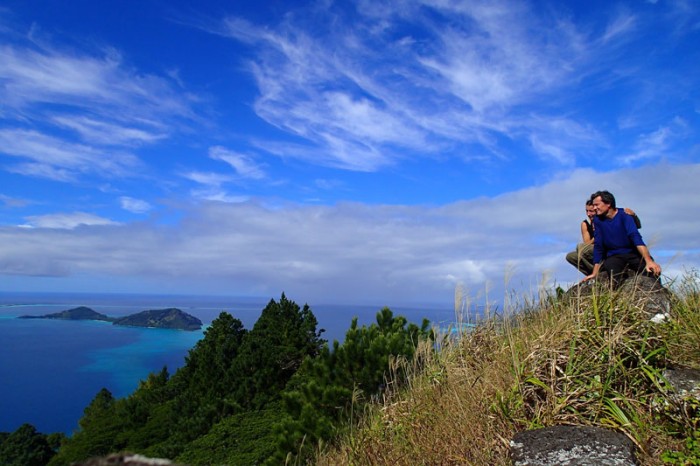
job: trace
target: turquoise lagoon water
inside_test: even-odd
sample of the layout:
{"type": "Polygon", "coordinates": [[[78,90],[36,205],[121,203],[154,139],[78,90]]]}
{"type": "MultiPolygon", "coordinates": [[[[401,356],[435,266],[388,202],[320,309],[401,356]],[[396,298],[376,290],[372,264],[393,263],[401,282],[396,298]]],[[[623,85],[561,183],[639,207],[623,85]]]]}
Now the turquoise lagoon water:
{"type": "MultiPolygon", "coordinates": [[[[269,299],[138,295],[36,294],[0,293],[0,432],[11,432],[24,423],[32,423],[40,432],[74,432],[84,409],[100,389],[107,388],[116,397],[125,397],[137,388],[139,381],[167,366],[171,375],[184,364],[187,353],[203,336],[205,328],[195,332],[115,326],[105,322],[89,321],[67,321],[36,319],[17,319],[22,315],[43,315],[84,305],[104,314],[116,317],[151,309],[176,307],[199,318],[207,325],[224,310],[241,320],[247,329],[251,329],[269,299]]],[[[381,306],[314,305],[310,303],[327,340],[342,340],[355,315],[361,325],[373,323],[381,306]]],[[[410,321],[418,323],[425,317],[434,322],[454,320],[454,312],[392,307],[395,315],[404,315],[410,321]]]]}

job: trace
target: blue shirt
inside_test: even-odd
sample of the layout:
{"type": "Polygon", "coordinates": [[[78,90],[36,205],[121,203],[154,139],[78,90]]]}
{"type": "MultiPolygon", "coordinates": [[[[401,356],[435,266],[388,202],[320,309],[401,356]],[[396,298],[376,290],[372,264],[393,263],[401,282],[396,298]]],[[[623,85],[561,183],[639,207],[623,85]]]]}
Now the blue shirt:
{"type": "Polygon", "coordinates": [[[594,251],[593,255],[594,263],[599,263],[607,257],[622,254],[632,253],[637,251],[636,246],[645,246],[634,220],[633,217],[625,213],[623,209],[618,209],[616,215],[611,219],[597,216],[593,218],[594,228],[594,251]]]}

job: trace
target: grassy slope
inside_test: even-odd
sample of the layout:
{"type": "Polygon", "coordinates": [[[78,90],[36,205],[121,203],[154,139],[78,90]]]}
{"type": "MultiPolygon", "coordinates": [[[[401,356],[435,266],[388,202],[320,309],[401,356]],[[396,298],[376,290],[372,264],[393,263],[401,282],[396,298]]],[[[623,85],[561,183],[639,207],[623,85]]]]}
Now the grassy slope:
{"type": "Polygon", "coordinates": [[[664,324],[653,324],[635,301],[604,290],[589,298],[566,302],[549,297],[542,299],[537,307],[525,303],[508,313],[508,318],[495,317],[486,321],[475,330],[445,344],[438,353],[424,347],[421,353],[422,367],[396,367],[411,374],[409,386],[388,394],[382,404],[372,406],[337,446],[323,448],[317,459],[317,464],[390,465],[442,464],[509,465],[509,440],[516,431],[559,424],[596,425],[624,432],[640,447],[640,462],[645,465],[663,464],[664,452],[677,450],[675,459],[664,456],[671,464],[699,464],[700,446],[691,439],[697,438],[700,419],[697,403],[687,402],[674,406],[662,374],[664,368],[675,366],[700,368],[700,299],[698,274],[693,272],[673,288],[675,293],[671,320],[664,324]]]}

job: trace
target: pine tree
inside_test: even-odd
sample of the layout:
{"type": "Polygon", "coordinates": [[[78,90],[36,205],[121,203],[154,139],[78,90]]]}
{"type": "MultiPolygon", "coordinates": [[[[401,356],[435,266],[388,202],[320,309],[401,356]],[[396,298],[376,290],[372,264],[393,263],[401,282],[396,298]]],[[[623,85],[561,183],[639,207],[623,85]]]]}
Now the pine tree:
{"type": "Polygon", "coordinates": [[[361,408],[362,404],[382,390],[391,360],[395,358],[412,358],[420,340],[433,338],[428,321],[424,320],[421,327],[411,324],[402,316],[394,317],[390,308],[384,308],[376,316],[376,325],[358,327],[357,318],[353,319],[342,346],[335,340],[332,351],[326,347],[317,358],[308,360],[290,383],[284,397],[288,417],[279,426],[278,449],[274,457],[270,459],[269,464],[287,461],[289,455],[300,455],[304,457],[312,454],[318,441],[332,439],[338,432],[341,426],[345,426],[352,410],[361,408]]]}
{"type": "Polygon", "coordinates": [[[250,333],[245,338],[239,356],[234,363],[234,372],[237,378],[236,397],[237,401],[246,407],[258,409],[277,399],[291,377],[299,368],[306,357],[316,357],[326,342],[321,337],[323,330],[317,330],[317,320],[307,304],[302,308],[282,294],[279,302],[271,300],[263,310],[250,333]]]}

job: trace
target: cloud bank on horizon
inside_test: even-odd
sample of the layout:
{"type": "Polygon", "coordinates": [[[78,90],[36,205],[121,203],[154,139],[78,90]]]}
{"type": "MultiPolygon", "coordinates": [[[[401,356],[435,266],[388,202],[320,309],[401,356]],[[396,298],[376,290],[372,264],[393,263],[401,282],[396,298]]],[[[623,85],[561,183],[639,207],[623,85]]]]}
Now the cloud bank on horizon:
{"type": "Polygon", "coordinates": [[[584,200],[595,190],[608,189],[643,218],[642,234],[670,279],[700,266],[698,179],[700,175],[700,5],[687,1],[623,1],[581,5],[577,2],[474,1],[304,2],[294,4],[238,2],[223,9],[215,2],[147,2],[111,5],[78,1],[65,4],[12,0],[0,12],[0,291],[75,291],[180,293],[278,296],[282,290],[298,301],[386,304],[451,301],[455,285],[462,284],[479,299],[496,299],[509,289],[530,291],[541,285],[566,284],[580,278],[563,257],[577,243],[584,200]]]}

